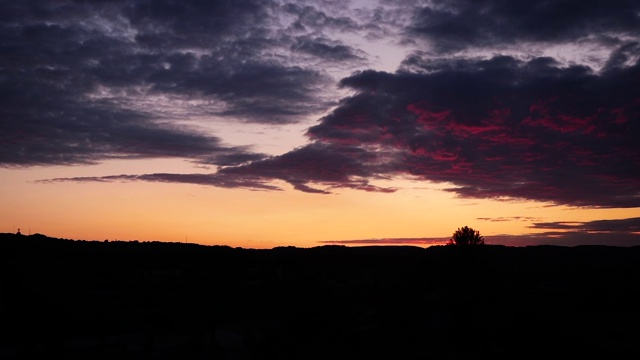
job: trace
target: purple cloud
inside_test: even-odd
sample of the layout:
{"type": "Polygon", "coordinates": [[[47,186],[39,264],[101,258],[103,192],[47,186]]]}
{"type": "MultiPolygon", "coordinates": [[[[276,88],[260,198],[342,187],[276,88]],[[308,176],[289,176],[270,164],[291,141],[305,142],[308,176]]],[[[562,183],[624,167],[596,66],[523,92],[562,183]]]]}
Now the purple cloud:
{"type": "MultiPolygon", "coordinates": [[[[634,90],[638,84],[640,65],[614,66],[599,74],[583,66],[562,67],[546,57],[523,61],[505,55],[486,60],[467,60],[457,66],[436,70],[432,67],[425,73],[400,71],[394,74],[374,71],[362,71],[342,80],[340,85],[355,91],[355,95],[343,99],[335,109],[307,132],[313,143],[282,155],[252,162],[240,166],[222,168],[215,177],[257,177],[265,181],[282,179],[302,191],[326,193],[335,188],[350,188],[374,191],[392,191],[373,186],[369,181],[405,175],[424,180],[455,184],[448,191],[467,198],[516,198],[576,206],[607,207],[640,207],[640,147],[636,139],[639,134],[640,98],[634,90]],[[322,189],[314,188],[311,184],[322,185],[322,189]]],[[[636,46],[625,49],[628,54],[639,50],[636,46]]]]}
{"type": "Polygon", "coordinates": [[[328,194],[335,188],[347,188],[377,192],[393,192],[397,189],[379,187],[371,184],[370,180],[385,178],[393,169],[394,163],[390,158],[389,154],[382,152],[374,152],[355,146],[335,146],[330,144],[314,143],[284,154],[248,164],[244,166],[222,168],[215,176],[222,177],[257,177],[265,181],[277,179],[285,181],[292,185],[295,189],[306,192],[328,194]],[[314,184],[324,187],[320,189],[313,186],[314,184]]]}
{"type": "MultiPolygon", "coordinates": [[[[519,198],[579,206],[614,207],[640,207],[640,147],[635,139],[640,133],[637,120],[640,115],[640,98],[633,90],[638,84],[640,65],[612,67],[600,75],[583,66],[561,67],[546,57],[522,62],[511,57],[502,56],[486,60],[468,60],[457,66],[436,70],[432,66],[426,73],[406,72],[390,73],[365,71],[342,80],[341,85],[355,90],[356,94],[341,101],[340,105],[319,124],[309,129],[308,134],[314,140],[329,144],[355,144],[396,150],[401,155],[394,169],[429,181],[453,183],[457,186],[447,190],[464,197],[479,198],[519,198]]],[[[627,51],[637,52],[639,47],[635,46],[627,51]]]]}
{"type": "Polygon", "coordinates": [[[550,44],[586,41],[606,43],[620,42],[623,38],[633,37],[637,38],[640,34],[640,3],[633,1],[624,1],[588,0],[578,2],[571,0],[537,1],[475,0],[454,0],[443,2],[428,2],[415,8],[413,18],[404,31],[409,42],[417,37],[426,40],[439,52],[452,52],[471,47],[476,48],[489,48],[522,43],[545,43],[550,44]]]}
{"type": "MultiPolygon", "coordinates": [[[[333,81],[325,72],[300,63],[286,63],[280,53],[289,51],[296,38],[282,32],[278,20],[280,4],[272,1],[166,1],[122,0],[105,2],[65,2],[35,1],[1,4],[0,30],[0,166],[72,165],[94,163],[113,158],[179,157],[221,165],[240,164],[234,158],[257,159],[263,157],[248,149],[225,146],[216,136],[202,133],[183,124],[191,117],[205,117],[211,121],[236,121],[246,123],[284,124],[301,122],[308,115],[325,111],[331,104],[323,92],[333,81]],[[224,160],[217,163],[218,153],[224,160]]],[[[317,42],[303,48],[330,61],[342,62],[356,51],[335,42],[317,42]]]]}
{"type": "Polygon", "coordinates": [[[568,230],[590,232],[631,232],[640,234],[640,218],[628,218],[626,219],[597,220],[586,222],[545,222],[535,223],[530,227],[538,229],[563,230],[568,230]]]}
{"type": "Polygon", "coordinates": [[[640,97],[637,92],[640,79],[639,8],[635,2],[586,1],[579,6],[570,1],[519,4],[497,0],[415,3],[382,1],[380,8],[347,12],[336,1],[323,3],[262,1],[165,1],[123,0],[92,4],[39,1],[6,5],[0,20],[0,84],[0,166],[94,163],[111,158],[179,157],[220,167],[214,174],[144,174],[122,179],[186,182],[275,189],[274,181],[283,181],[301,191],[325,194],[341,188],[391,192],[396,189],[376,186],[376,180],[404,176],[453,185],[448,191],[467,198],[515,198],[586,207],[640,207],[640,124],[640,97]],[[167,99],[200,104],[186,107],[190,115],[274,125],[293,123],[335,107],[306,132],[310,144],[270,158],[247,147],[227,146],[218,137],[184,126],[180,115],[156,108],[167,99]],[[339,68],[366,57],[365,53],[340,41],[335,32],[354,34],[369,31],[399,29],[406,24],[402,33],[418,43],[426,38],[439,52],[437,57],[429,56],[431,47],[416,48],[394,73],[364,70],[342,79],[338,85],[352,94],[335,103],[327,100],[334,80],[316,63],[330,63],[339,68]],[[490,58],[455,57],[451,51],[471,47],[488,49],[524,42],[560,44],[595,37],[615,49],[600,71],[576,63],[565,65],[555,58],[496,55],[490,58]]]}

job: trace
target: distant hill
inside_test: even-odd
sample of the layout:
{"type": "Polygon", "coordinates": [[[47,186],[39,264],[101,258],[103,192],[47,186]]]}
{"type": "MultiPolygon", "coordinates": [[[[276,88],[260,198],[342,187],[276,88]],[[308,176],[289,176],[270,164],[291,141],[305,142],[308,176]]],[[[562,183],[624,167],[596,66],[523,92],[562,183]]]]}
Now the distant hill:
{"type": "Polygon", "coordinates": [[[55,355],[64,358],[118,358],[326,359],[379,357],[398,359],[498,357],[537,358],[551,353],[561,356],[602,356],[624,358],[640,355],[636,344],[640,334],[640,247],[579,246],[575,247],[548,246],[512,247],[489,245],[475,248],[391,246],[322,246],[310,248],[280,247],[269,249],[249,249],[181,243],[65,240],[39,235],[0,234],[1,287],[0,308],[0,359],[42,358],[55,355]]]}

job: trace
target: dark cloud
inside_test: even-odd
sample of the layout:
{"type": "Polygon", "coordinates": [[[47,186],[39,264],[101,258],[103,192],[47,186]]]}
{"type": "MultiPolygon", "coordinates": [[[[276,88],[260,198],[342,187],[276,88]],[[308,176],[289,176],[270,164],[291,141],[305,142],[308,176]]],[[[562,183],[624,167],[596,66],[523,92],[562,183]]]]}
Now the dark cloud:
{"type": "MultiPolygon", "coordinates": [[[[170,125],[157,123],[149,116],[139,112],[119,109],[99,103],[84,103],[75,98],[67,92],[60,92],[53,89],[39,89],[37,93],[31,94],[11,91],[11,87],[5,87],[0,96],[1,113],[3,117],[0,123],[0,164],[4,166],[24,166],[58,164],[68,165],[92,163],[112,158],[175,157],[184,157],[216,164],[219,157],[226,158],[221,164],[227,164],[232,157],[247,156],[255,159],[261,156],[243,148],[225,146],[218,138],[170,125]],[[40,90],[48,90],[43,94],[40,90]]],[[[46,82],[46,73],[39,76],[33,75],[33,86],[37,87],[39,83],[46,82]]],[[[10,84],[17,86],[24,85],[22,76],[20,84],[10,84]]]]}
{"type": "Polygon", "coordinates": [[[317,113],[328,108],[330,101],[322,99],[323,86],[328,85],[330,79],[320,72],[298,67],[287,67],[274,63],[253,63],[245,61],[239,69],[222,74],[218,73],[215,69],[220,69],[216,63],[204,65],[204,69],[212,69],[208,72],[184,75],[176,74],[175,81],[170,80],[157,85],[162,91],[175,91],[181,94],[192,92],[195,97],[199,94],[210,95],[225,102],[227,107],[221,111],[212,111],[213,114],[233,117],[249,122],[277,124],[291,123],[299,121],[306,115],[317,113]]]}
{"type": "Polygon", "coordinates": [[[620,246],[624,247],[640,245],[640,236],[638,233],[622,232],[594,232],[572,231],[551,231],[547,232],[519,235],[505,235],[485,236],[485,243],[512,246],[528,246],[545,245],[568,246],[595,245],[620,246]]]}
{"type": "Polygon", "coordinates": [[[278,5],[275,1],[267,0],[254,1],[250,0],[220,0],[216,1],[196,0],[183,1],[169,0],[125,0],[120,2],[123,6],[123,14],[130,19],[131,24],[141,32],[141,36],[147,35],[164,39],[163,45],[170,43],[174,46],[191,47],[189,46],[207,47],[211,45],[208,41],[221,41],[228,35],[232,41],[239,35],[245,35],[265,28],[272,20],[272,12],[278,5]]]}
{"type": "Polygon", "coordinates": [[[586,222],[545,222],[535,223],[530,227],[538,229],[563,230],[569,230],[591,232],[634,232],[640,234],[640,218],[626,218],[628,219],[597,220],[586,222]]]}
{"type": "Polygon", "coordinates": [[[486,237],[487,243],[517,246],[542,245],[556,245],[567,246],[590,245],[631,246],[640,246],[640,218],[627,218],[624,219],[596,220],[584,222],[568,221],[546,222],[537,222],[528,227],[533,229],[546,230],[545,232],[520,235],[499,235],[486,237]]]}
{"type": "MultiPolygon", "coordinates": [[[[283,11],[295,16],[296,18],[290,26],[294,31],[306,31],[310,30],[314,32],[320,32],[324,30],[351,31],[357,31],[361,26],[354,20],[347,16],[336,16],[329,14],[313,5],[298,4],[292,2],[282,6],[283,11]]],[[[330,8],[336,8],[339,4],[324,1],[324,5],[330,8]]],[[[347,10],[343,8],[342,11],[347,10]]]]}
{"type": "MultiPolygon", "coordinates": [[[[259,190],[280,190],[281,188],[273,184],[273,180],[283,180],[298,190],[310,193],[327,194],[334,188],[348,188],[376,192],[395,192],[395,188],[383,188],[370,184],[370,179],[376,179],[389,172],[384,156],[373,154],[356,147],[336,147],[319,144],[311,144],[288,153],[248,163],[242,166],[234,166],[224,167],[212,174],[165,174],[119,175],[96,177],[84,177],[49,179],[40,182],[51,183],[69,181],[79,182],[106,181],[139,181],[170,182],[217,186],[231,188],[235,187],[259,190]]],[[[246,160],[246,157],[241,157],[235,161],[246,160]]],[[[217,162],[224,161],[223,155],[217,162]]]]}
{"type": "Polygon", "coordinates": [[[208,164],[222,166],[235,166],[247,163],[264,159],[267,155],[252,152],[246,147],[234,147],[226,151],[211,152],[206,156],[199,158],[198,162],[202,164],[208,164]]]}
{"type": "Polygon", "coordinates": [[[637,88],[640,66],[614,66],[599,75],[582,66],[560,67],[550,58],[539,58],[524,62],[505,55],[485,60],[467,60],[449,63],[439,71],[436,63],[426,62],[430,68],[424,73],[402,71],[394,74],[366,70],[341,81],[342,86],[355,90],[357,94],[343,100],[338,107],[319,124],[309,129],[308,135],[317,141],[334,144],[363,144],[397,150],[403,154],[395,169],[431,181],[452,183],[457,186],[448,190],[464,197],[483,198],[519,198],[579,206],[624,207],[640,206],[639,186],[640,182],[640,148],[634,139],[639,135],[640,98],[633,89],[637,88]]]}
{"type": "Polygon", "coordinates": [[[446,190],[466,198],[523,199],[576,206],[599,207],[640,207],[640,147],[635,139],[639,136],[640,98],[635,91],[640,77],[640,66],[613,66],[598,74],[583,66],[560,67],[553,59],[541,58],[523,61],[504,55],[485,60],[466,60],[439,70],[432,63],[426,73],[402,71],[394,74],[374,71],[362,71],[342,80],[340,85],[356,93],[342,100],[336,109],[307,131],[314,143],[282,155],[220,170],[215,176],[256,176],[263,180],[283,180],[303,191],[324,193],[342,187],[375,191],[390,191],[374,187],[369,181],[403,175],[429,181],[454,184],[446,190]],[[313,184],[325,186],[318,190],[313,184]]]}
{"type": "Polygon", "coordinates": [[[357,61],[359,62],[364,60],[364,58],[355,54],[359,52],[351,47],[339,43],[335,44],[327,38],[314,38],[302,37],[297,39],[296,43],[292,45],[292,50],[301,52],[315,56],[321,59],[327,59],[333,61],[357,61]]]}
{"type": "MultiPolygon", "coordinates": [[[[234,187],[261,190],[282,190],[272,182],[278,180],[284,181],[297,190],[310,193],[328,194],[337,188],[347,188],[373,192],[395,192],[396,188],[381,187],[371,184],[371,180],[387,178],[396,162],[390,159],[391,153],[368,151],[359,147],[329,145],[318,143],[313,143],[284,154],[250,162],[243,165],[223,167],[213,174],[163,174],[119,175],[99,177],[83,177],[42,180],[43,183],[71,181],[76,182],[107,181],[154,181],[184,183],[225,187],[234,187]]],[[[233,161],[251,160],[249,156],[232,156],[233,161]]],[[[227,158],[224,154],[215,159],[215,164],[225,161],[227,158]]]]}
{"type": "Polygon", "coordinates": [[[549,43],[585,41],[583,40],[616,41],[630,37],[637,38],[640,34],[640,3],[632,0],[588,0],[584,1],[568,0],[540,1],[476,0],[454,0],[452,1],[435,1],[416,7],[411,23],[407,28],[407,35],[409,39],[416,37],[426,39],[440,52],[456,51],[471,47],[477,48],[519,44],[528,42],[549,43]]]}
{"type": "Polygon", "coordinates": [[[391,155],[383,152],[374,152],[355,146],[335,146],[318,143],[314,143],[284,154],[238,167],[229,167],[221,169],[215,176],[222,177],[257,177],[263,181],[267,181],[276,179],[285,181],[298,190],[313,193],[329,193],[332,188],[347,188],[377,192],[394,192],[394,188],[384,188],[372,185],[370,180],[383,178],[393,171],[394,161],[390,160],[391,155]],[[312,185],[324,187],[320,189],[312,185]]]}
{"type": "Polygon", "coordinates": [[[280,3],[272,1],[154,1],[133,0],[101,2],[25,2],[3,5],[0,39],[0,166],[89,163],[111,158],[148,157],[184,157],[200,163],[220,166],[219,172],[205,176],[135,175],[133,180],[191,182],[222,186],[277,188],[270,181],[284,181],[300,191],[326,193],[336,188],[394,191],[374,186],[375,180],[404,176],[454,185],[447,190],[463,197],[524,199],[576,206],[611,207],[640,207],[640,146],[636,140],[640,131],[640,98],[637,93],[640,77],[637,2],[565,1],[545,2],[463,1],[418,3],[405,1],[360,12],[356,21],[337,1],[280,3]],[[418,7],[408,32],[413,36],[428,38],[445,51],[473,45],[477,47],[532,42],[576,41],[595,36],[607,36],[616,49],[599,72],[580,64],[565,66],[551,57],[430,58],[426,51],[414,51],[402,64],[398,72],[360,71],[341,80],[338,85],[354,94],[341,100],[334,109],[306,132],[312,143],[278,156],[266,157],[247,148],[226,146],[217,138],[184,125],[184,119],[194,115],[270,124],[292,123],[327,109],[332,103],[327,92],[333,84],[330,77],[302,60],[306,55],[335,65],[364,59],[364,53],[326,34],[330,32],[374,31],[376,20],[380,34],[407,21],[407,10],[418,7]]]}
{"type": "MultiPolygon", "coordinates": [[[[276,32],[278,3],[267,1],[153,1],[131,0],[102,2],[52,1],[4,2],[0,14],[0,117],[1,145],[0,166],[19,166],[91,163],[110,158],[146,157],[183,157],[211,163],[223,154],[221,165],[239,164],[228,160],[238,156],[253,160],[262,157],[247,150],[223,146],[217,138],[176,123],[192,116],[229,119],[236,121],[274,124],[295,123],[312,114],[326,110],[330,102],[323,99],[324,88],[331,84],[331,79],[321,71],[298,65],[289,65],[279,53],[290,49],[291,41],[276,32]]],[[[352,50],[335,45],[330,49],[335,61],[352,50]]]]}
{"type": "MultiPolygon", "coordinates": [[[[3,89],[0,93],[1,116],[0,129],[0,166],[24,166],[58,164],[68,165],[92,163],[107,159],[121,158],[168,157],[182,157],[213,164],[226,165],[233,158],[245,157],[256,159],[264,156],[243,148],[226,146],[216,137],[185,128],[158,122],[147,113],[118,108],[101,101],[83,101],[83,96],[72,91],[54,89],[57,85],[48,83],[54,71],[44,69],[28,75],[24,74],[6,76],[3,89]],[[24,92],[14,90],[21,87],[32,88],[24,92]]],[[[83,81],[69,76],[66,80],[73,83],[83,81]]]]}
{"type": "Polygon", "coordinates": [[[56,178],[37,181],[41,183],[47,183],[66,182],[70,181],[77,182],[122,182],[141,181],[152,182],[175,183],[185,183],[220,187],[227,188],[245,188],[251,190],[281,190],[276,186],[272,185],[258,178],[252,177],[235,177],[231,176],[219,177],[214,174],[183,174],[161,173],[153,173],[155,174],[133,175],[126,174],[97,177],[56,178]]]}

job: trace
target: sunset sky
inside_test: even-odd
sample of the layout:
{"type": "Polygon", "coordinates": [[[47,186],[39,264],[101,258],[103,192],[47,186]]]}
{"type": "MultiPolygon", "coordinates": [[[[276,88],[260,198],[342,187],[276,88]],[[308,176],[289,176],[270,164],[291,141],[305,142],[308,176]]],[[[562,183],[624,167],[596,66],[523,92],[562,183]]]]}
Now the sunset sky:
{"type": "Polygon", "coordinates": [[[425,246],[444,243],[458,227],[470,226],[480,231],[487,243],[520,246],[542,244],[567,245],[592,244],[627,246],[640,244],[640,1],[374,0],[347,1],[343,0],[126,0],[94,1],[0,1],[0,232],[39,233],[58,238],[187,242],[257,248],[281,246],[309,247],[330,244],[359,245],[392,244],[425,246]]]}

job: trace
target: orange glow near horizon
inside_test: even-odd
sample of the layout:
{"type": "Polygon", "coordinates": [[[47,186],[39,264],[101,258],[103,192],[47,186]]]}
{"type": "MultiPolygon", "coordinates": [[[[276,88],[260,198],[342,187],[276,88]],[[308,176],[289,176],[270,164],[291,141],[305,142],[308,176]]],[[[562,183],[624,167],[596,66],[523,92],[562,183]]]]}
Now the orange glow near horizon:
{"type": "MultiPolygon", "coordinates": [[[[282,183],[283,191],[253,191],[238,189],[226,189],[197,185],[139,182],[34,183],[37,179],[49,178],[58,170],[62,176],[81,176],[84,171],[81,167],[74,170],[64,169],[36,171],[2,170],[2,198],[5,205],[0,211],[3,222],[1,232],[12,232],[21,227],[23,233],[40,233],[54,237],[82,240],[129,240],[181,242],[251,248],[272,248],[278,246],[312,247],[322,245],[324,241],[414,238],[447,238],[459,227],[467,225],[477,229],[485,236],[505,234],[516,235],[543,231],[529,228],[533,222],[556,221],[586,221],[598,219],[637,216],[637,209],[582,210],[529,202],[459,199],[444,191],[445,185],[419,183],[407,180],[386,181],[379,184],[401,188],[392,194],[339,189],[335,195],[310,194],[294,190],[282,183]],[[514,220],[514,214],[523,218],[514,220]]],[[[188,163],[183,170],[195,171],[188,163]]],[[[112,168],[103,171],[114,173],[112,168]]]]}

